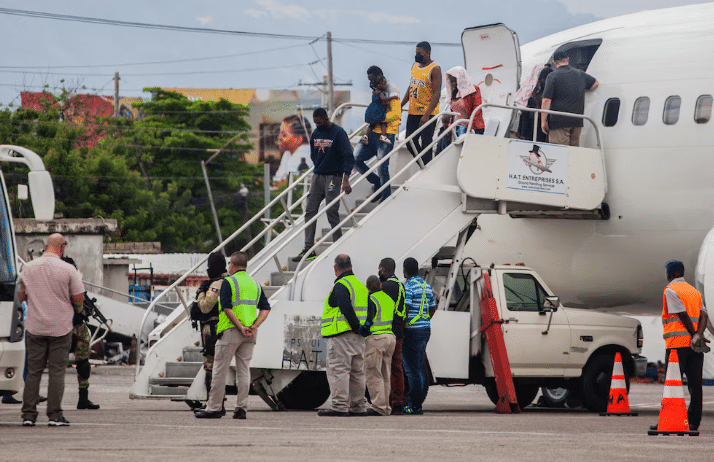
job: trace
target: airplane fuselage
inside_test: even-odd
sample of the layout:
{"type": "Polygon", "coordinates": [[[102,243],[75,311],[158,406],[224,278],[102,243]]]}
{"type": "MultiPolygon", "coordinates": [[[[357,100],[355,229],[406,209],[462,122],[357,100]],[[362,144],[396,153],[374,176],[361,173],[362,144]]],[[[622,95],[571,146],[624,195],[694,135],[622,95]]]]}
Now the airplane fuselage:
{"type": "MultiPolygon", "coordinates": [[[[596,122],[604,148],[608,180],[608,191],[605,200],[611,210],[608,220],[516,219],[505,216],[483,216],[479,218],[480,229],[469,242],[467,253],[481,263],[525,263],[540,273],[565,304],[576,307],[607,308],[638,313],[657,313],[662,310],[662,288],[666,285],[664,263],[676,257],[684,262],[688,279],[692,280],[701,243],[714,223],[714,121],[702,121],[701,106],[708,101],[711,117],[711,96],[714,90],[714,3],[641,13],[603,21],[562,32],[525,45],[521,48],[524,76],[536,65],[546,63],[555,49],[568,42],[602,39],[601,43],[586,71],[600,82],[600,87],[586,95],[585,114],[596,122]],[[614,104],[618,100],[617,123],[605,127],[604,111],[607,103],[614,104]],[[640,109],[644,100],[639,98],[650,98],[647,121],[642,124],[643,112],[633,115],[636,100],[640,109]],[[677,98],[681,101],[677,119],[674,123],[677,98]],[[695,122],[695,109],[699,103],[700,120],[695,122]]],[[[595,147],[595,130],[586,122],[580,146],[595,147]]]]}

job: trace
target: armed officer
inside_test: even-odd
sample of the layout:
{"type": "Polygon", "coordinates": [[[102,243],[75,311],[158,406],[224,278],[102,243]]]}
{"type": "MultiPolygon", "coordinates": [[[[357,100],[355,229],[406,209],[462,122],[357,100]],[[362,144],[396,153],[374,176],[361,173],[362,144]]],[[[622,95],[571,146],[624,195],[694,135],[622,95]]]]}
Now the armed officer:
{"type": "MultiPolygon", "coordinates": [[[[89,378],[91,374],[91,366],[89,362],[89,358],[91,353],[90,342],[91,338],[89,329],[87,323],[90,315],[87,304],[88,297],[86,291],[84,297],[83,310],[79,313],[75,313],[73,318],[72,345],[70,351],[74,352],[78,383],[79,393],[79,397],[77,409],[84,409],[95,410],[101,407],[94,403],[88,399],[89,378]]],[[[70,257],[62,257],[62,260],[73,265],[76,269],[76,262],[70,257]]]]}
{"type": "Polygon", "coordinates": [[[192,309],[192,318],[200,323],[204,359],[203,366],[205,373],[205,382],[207,397],[210,392],[217,337],[217,326],[219,319],[219,301],[221,288],[224,278],[229,277],[226,268],[226,258],[219,252],[214,252],[209,255],[207,263],[207,272],[209,280],[203,281],[196,294],[196,301],[192,309]]]}

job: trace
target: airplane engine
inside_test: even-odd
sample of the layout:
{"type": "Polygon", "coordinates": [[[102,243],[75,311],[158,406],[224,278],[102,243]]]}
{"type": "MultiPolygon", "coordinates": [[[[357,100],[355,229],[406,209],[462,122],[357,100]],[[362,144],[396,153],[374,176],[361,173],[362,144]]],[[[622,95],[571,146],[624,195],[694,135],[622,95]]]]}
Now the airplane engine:
{"type": "Polygon", "coordinates": [[[714,228],[712,228],[706,236],[701,245],[698,255],[694,278],[694,285],[702,294],[705,306],[708,306],[708,302],[714,304],[714,228]]]}

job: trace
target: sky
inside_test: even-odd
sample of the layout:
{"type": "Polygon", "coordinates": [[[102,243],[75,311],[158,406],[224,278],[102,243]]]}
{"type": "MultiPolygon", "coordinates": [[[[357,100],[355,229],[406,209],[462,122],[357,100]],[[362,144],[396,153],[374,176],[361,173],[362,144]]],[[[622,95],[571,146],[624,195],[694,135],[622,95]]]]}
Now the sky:
{"type": "Polygon", "coordinates": [[[211,88],[315,89],[308,84],[320,81],[327,71],[325,32],[330,31],[335,41],[332,46],[335,83],[352,83],[335,89],[353,92],[353,101],[368,102],[369,95],[365,69],[374,64],[380,66],[388,78],[401,89],[406,89],[416,41],[426,40],[434,44],[431,57],[445,70],[464,63],[459,45],[461,32],[468,27],[501,22],[517,32],[521,44],[576,26],[637,11],[707,2],[698,0],[502,0],[491,2],[476,0],[452,0],[448,2],[428,2],[421,0],[364,1],[360,2],[301,0],[205,0],[201,2],[182,0],[4,0],[0,10],[0,21],[5,37],[0,71],[0,104],[19,106],[21,91],[41,91],[46,84],[51,92],[63,87],[89,93],[114,94],[114,72],[120,73],[120,96],[150,97],[141,89],[153,86],[211,88]],[[258,37],[235,33],[210,33],[142,28],[69,21],[5,14],[7,9],[97,18],[108,20],[238,32],[293,35],[323,39],[317,40],[258,37]],[[373,44],[350,41],[355,39],[367,39],[409,42],[405,44],[373,44]]]}

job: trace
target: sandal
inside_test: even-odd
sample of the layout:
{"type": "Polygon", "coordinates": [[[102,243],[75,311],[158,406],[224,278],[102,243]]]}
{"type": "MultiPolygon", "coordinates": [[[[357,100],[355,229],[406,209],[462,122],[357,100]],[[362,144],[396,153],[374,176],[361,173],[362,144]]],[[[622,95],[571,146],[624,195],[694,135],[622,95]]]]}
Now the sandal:
{"type": "Polygon", "coordinates": [[[361,140],[361,143],[365,145],[368,145],[368,136],[366,135],[364,135],[361,140]]]}
{"type": "Polygon", "coordinates": [[[391,145],[392,143],[385,135],[381,135],[380,137],[380,141],[386,144],[391,145]]]}

